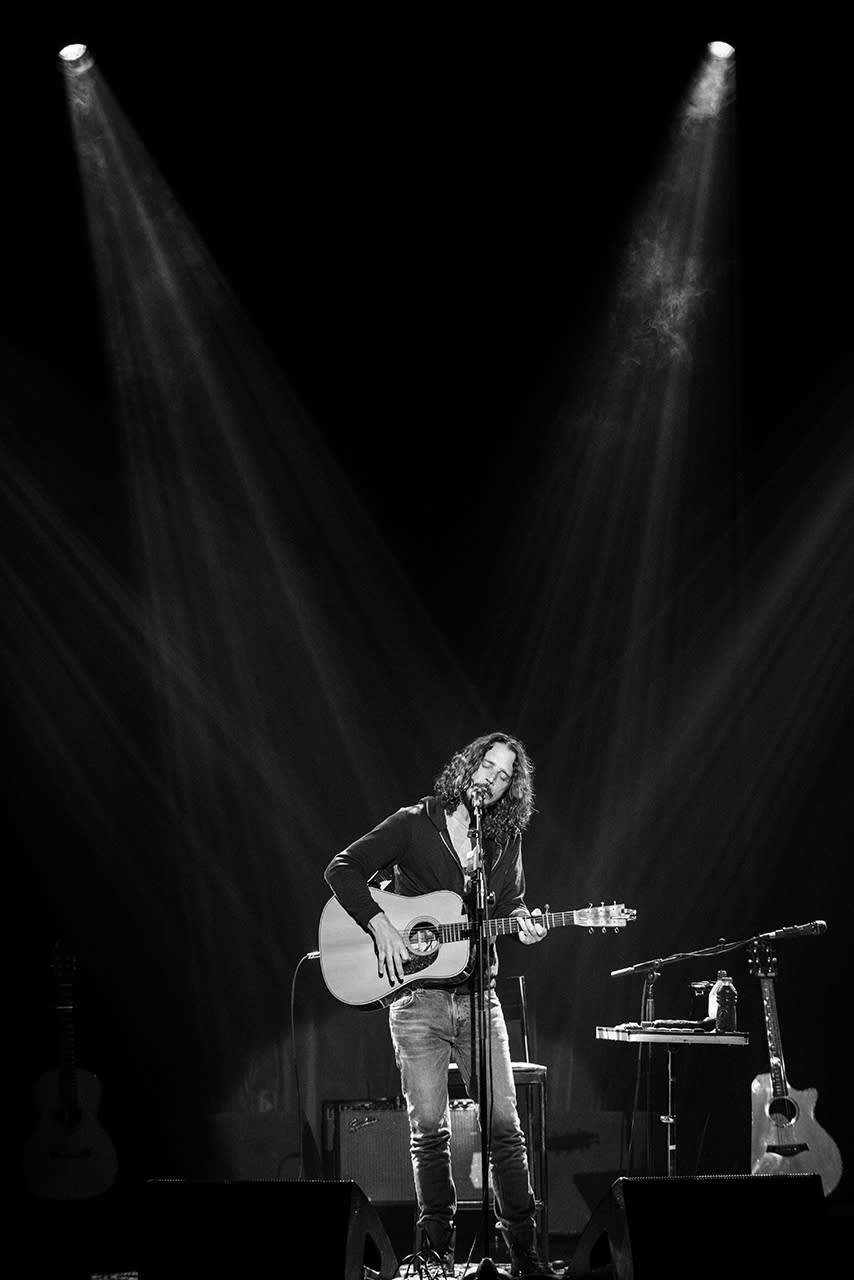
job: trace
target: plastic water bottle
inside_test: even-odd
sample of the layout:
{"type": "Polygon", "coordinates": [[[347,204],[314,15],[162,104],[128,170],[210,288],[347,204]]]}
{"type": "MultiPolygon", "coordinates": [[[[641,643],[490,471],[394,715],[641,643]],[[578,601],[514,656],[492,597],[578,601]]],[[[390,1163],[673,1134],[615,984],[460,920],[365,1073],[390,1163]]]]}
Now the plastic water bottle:
{"type": "Polygon", "coordinates": [[[734,983],[725,970],[718,970],[717,979],[713,985],[709,994],[708,1016],[715,1019],[715,1032],[734,1032],[737,1028],[737,993],[734,983]]]}

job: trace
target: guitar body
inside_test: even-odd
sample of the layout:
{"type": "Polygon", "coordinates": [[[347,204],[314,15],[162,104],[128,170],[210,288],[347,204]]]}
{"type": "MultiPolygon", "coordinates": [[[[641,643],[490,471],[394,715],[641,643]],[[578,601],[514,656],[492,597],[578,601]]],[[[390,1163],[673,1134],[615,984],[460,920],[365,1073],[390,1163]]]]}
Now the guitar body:
{"type": "Polygon", "coordinates": [[[751,1087],[752,1122],[751,1127],[751,1175],[821,1174],[824,1196],[830,1195],[842,1177],[842,1160],[838,1145],[814,1118],[818,1092],[814,1089],[798,1090],[787,1085],[783,1096],[776,1096],[770,1072],[756,1076],[751,1087]]]}
{"type": "Polygon", "coordinates": [[[76,1071],[74,1081],[75,1105],[70,1107],[63,1099],[68,1097],[64,1079],[59,1071],[50,1071],[43,1074],[36,1087],[36,1099],[40,1112],[39,1122],[24,1151],[24,1176],[30,1191],[42,1197],[55,1200],[81,1199],[100,1195],[111,1187],[117,1175],[117,1157],[113,1143],[96,1118],[102,1090],[97,1078],[88,1071],[76,1071]]]}
{"type": "Polygon", "coordinates": [[[407,897],[372,888],[371,895],[406,941],[411,956],[403,982],[392,984],[386,976],[378,973],[373,936],[351,917],[334,897],[328,901],[321,915],[319,927],[319,946],[322,975],[331,993],[345,1004],[360,1006],[382,1006],[413,982],[443,981],[457,977],[465,971],[471,957],[468,938],[446,942],[440,940],[440,926],[463,923],[467,918],[461,896],[451,891],[440,891],[416,897],[407,897]]]}

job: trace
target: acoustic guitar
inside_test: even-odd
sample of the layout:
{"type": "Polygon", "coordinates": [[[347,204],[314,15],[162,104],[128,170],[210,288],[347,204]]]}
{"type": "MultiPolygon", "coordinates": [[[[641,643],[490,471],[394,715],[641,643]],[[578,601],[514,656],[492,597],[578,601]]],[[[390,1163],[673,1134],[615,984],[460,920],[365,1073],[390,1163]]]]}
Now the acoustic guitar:
{"type": "Polygon", "coordinates": [[[787,1080],[774,987],[776,972],[776,955],[773,941],[760,939],[752,943],[749,958],[750,971],[760,982],[769,1056],[770,1071],[756,1076],[751,1085],[752,1116],[751,1127],[751,1174],[760,1175],[820,1174],[825,1197],[834,1190],[842,1177],[842,1159],[836,1143],[815,1119],[816,1089],[798,1090],[790,1086],[787,1080]]]}
{"type": "MultiPolygon", "coordinates": [[[[367,1007],[387,1005],[402,989],[416,981],[428,984],[452,979],[464,974],[472,965],[472,924],[462,898],[452,890],[407,897],[372,888],[368,891],[403,937],[409,952],[402,982],[391,983],[386,975],[378,975],[374,941],[370,932],[362,928],[333,896],[324,907],[319,924],[319,949],[322,974],[329,991],[344,1004],[367,1007]]],[[[536,920],[551,929],[573,924],[593,930],[621,929],[636,918],[636,911],[617,903],[571,911],[546,912],[536,920]]],[[[519,917],[489,918],[488,931],[490,939],[519,932],[519,917]]]]}
{"type": "Polygon", "coordinates": [[[53,964],[57,988],[56,1005],[59,1045],[58,1068],[44,1073],[38,1081],[35,1096],[40,1115],[37,1127],[26,1145],[24,1155],[24,1174],[27,1185],[34,1194],[52,1200],[72,1200],[98,1196],[112,1187],[117,1175],[117,1155],[112,1141],[96,1117],[101,1097],[100,1082],[91,1072],[78,1069],[76,1062],[73,985],[76,963],[74,957],[63,955],[57,947],[53,964]]]}

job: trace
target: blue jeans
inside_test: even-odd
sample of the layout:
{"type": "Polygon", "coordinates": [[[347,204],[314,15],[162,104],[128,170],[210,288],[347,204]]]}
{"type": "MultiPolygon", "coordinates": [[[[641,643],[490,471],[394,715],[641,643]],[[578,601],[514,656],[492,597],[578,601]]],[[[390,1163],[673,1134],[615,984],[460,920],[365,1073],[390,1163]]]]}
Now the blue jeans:
{"type": "MultiPolygon", "coordinates": [[[[479,1046],[472,1043],[473,1001],[465,989],[409,988],[389,1008],[390,1032],[408,1111],[412,1163],[419,1210],[418,1221],[433,1242],[442,1243],[452,1227],[457,1204],[451,1164],[448,1068],[452,1057],[458,1065],[468,1095],[477,1101],[479,1078],[479,1046]]],[[[490,990],[488,1000],[491,1053],[492,1122],[491,1129],[491,1167],[497,1222],[507,1238],[531,1238],[535,1225],[535,1206],[529,1172],[525,1139],[518,1114],[507,1032],[499,998],[490,990]]]]}

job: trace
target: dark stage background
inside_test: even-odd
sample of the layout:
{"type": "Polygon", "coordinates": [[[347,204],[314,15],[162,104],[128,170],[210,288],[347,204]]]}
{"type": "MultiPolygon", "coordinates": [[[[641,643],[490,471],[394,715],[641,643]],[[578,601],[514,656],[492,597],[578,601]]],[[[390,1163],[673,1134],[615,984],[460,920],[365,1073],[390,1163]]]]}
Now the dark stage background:
{"type": "MultiPolygon", "coordinates": [[[[842,1045],[850,995],[846,877],[851,837],[851,80],[848,49],[827,23],[770,24],[740,5],[738,21],[625,21],[614,11],[580,29],[563,6],[174,5],[129,11],[99,4],[49,6],[20,33],[8,73],[2,288],[6,851],[12,1093],[18,1145],[35,1124],[34,1081],[54,1060],[51,955],[56,938],[77,956],[78,1059],[103,1081],[101,1116],[119,1151],[119,1190],[221,1167],[221,1145],[255,1139],[252,1174],[296,1177],[300,1103],[308,1122],[303,1158],[313,1170],[324,1099],[393,1097],[399,1088],[382,1013],[347,1010],[325,991],[313,950],[330,856],[397,806],[419,798],[455,747],[494,726],[520,735],[537,765],[537,813],[525,841],[530,903],[565,909],[616,899],[637,909],[638,921],[617,937],[565,929],[534,949],[503,944],[503,973],[527,977],[537,1059],[549,1066],[555,1222],[570,1231],[571,1153],[605,1140],[594,1119],[632,1108],[635,1051],[595,1040],[595,1026],[639,1017],[641,979],[611,979],[610,970],[821,917],[827,935],[780,943],[777,994],[790,1083],[819,1090],[817,1118],[847,1156],[852,1141],[842,1045]],[[226,336],[264,371],[263,418],[244,393],[228,403],[229,454],[197,453],[197,507],[178,489],[162,435],[151,489],[135,484],[140,454],[111,394],[110,324],[103,320],[56,50],[76,39],[89,42],[111,93],[218,270],[241,319],[226,336]],[[587,378],[614,333],[610,299],[621,251],[709,37],[737,45],[737,84],[714,218],[723,309],[688,362],[694,382],[675,419],[679,458],[662,472],[621,433],[632,400],[580,417],[587,378]],[[195,674],[176,692],[146,631],[154,597],[195,674]],[[200,533],[208,478],[223,539],[212,549],[200,533]]],[[[750,1047],[684,1069],[685,1157],[703,1171],[747,1169],[750,1080],[768,1067],[759,991],[743,948],[727,955],[750,1047]]],[[[713,959],[666,966],[655,990],[659,1016],[689,1017],[689,981],[715,976],[713,959]]],[[[182,397],[179,359],[169,399],[182,397]]]]}

